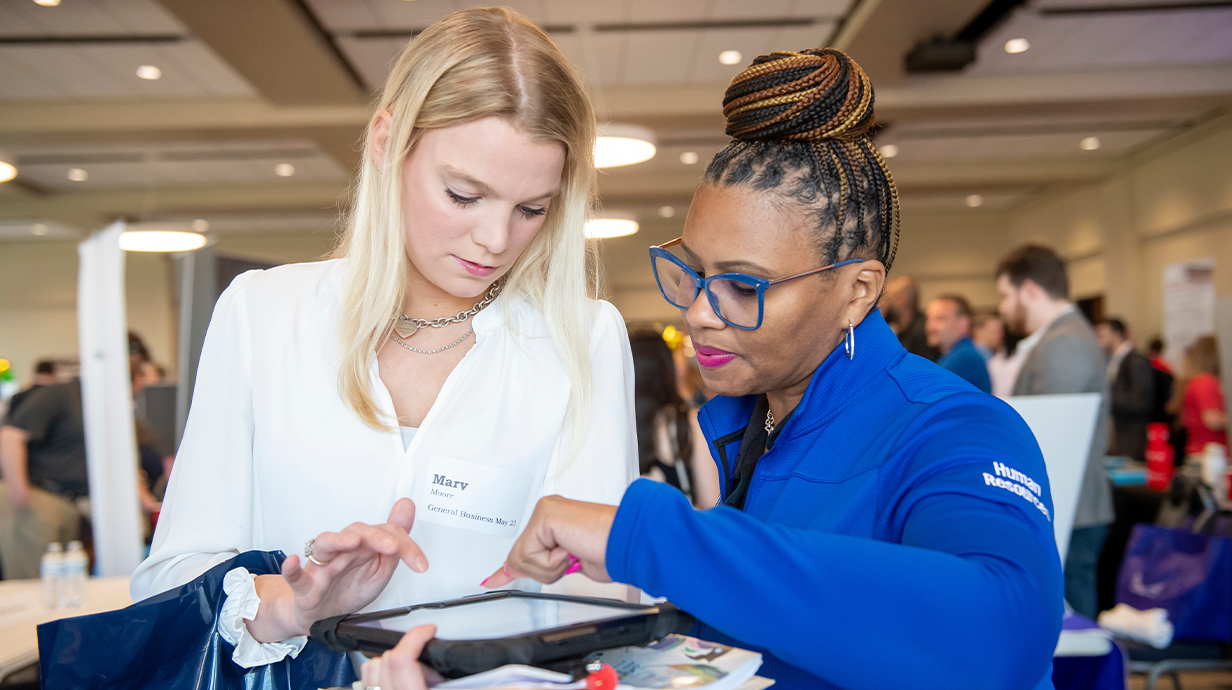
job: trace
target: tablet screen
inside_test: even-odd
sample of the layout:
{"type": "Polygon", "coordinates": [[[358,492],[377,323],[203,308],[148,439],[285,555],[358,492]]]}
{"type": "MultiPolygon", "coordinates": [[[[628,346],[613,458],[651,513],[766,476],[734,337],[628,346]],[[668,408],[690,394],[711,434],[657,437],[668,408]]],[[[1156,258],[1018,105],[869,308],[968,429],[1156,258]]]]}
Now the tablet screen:
{"type": "Polygon", "coordinates": [[[419,625],[433,624],[437,626],[436,638],[446,640],[472,640],[501,638],[565,626],[622,617],[637,613],[637,609],[617,608],[592,604],[528,598],[513,597],[481,601],[444,608],[424,608],[399,616],[359,623],[362,627],[372,627],[405,632],[419,625]]]}

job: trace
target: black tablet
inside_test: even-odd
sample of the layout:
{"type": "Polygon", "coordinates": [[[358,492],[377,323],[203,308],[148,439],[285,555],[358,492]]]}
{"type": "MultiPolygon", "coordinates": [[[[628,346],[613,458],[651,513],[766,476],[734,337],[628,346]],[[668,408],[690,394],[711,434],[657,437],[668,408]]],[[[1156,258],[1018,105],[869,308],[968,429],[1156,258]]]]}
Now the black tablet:
{"type": "Polygon", "coordinates": [[[695,619],[668,603],[650,605],[632,604],[616,600],[503,590],[454,600],[326,619],[312,625],[311,637],[338,651],[361,651],[375,656],[396,645],[404,633],[417,626],[431,623],[437,625],[437,636],[426,645],[420,660],[447,677],[458,677],[482,672],[508,664],[521,664],[559,668],[561,662],[582,658],[593,651],[631,645],[646,645],[670,634],[688,632],[695,619]]]}

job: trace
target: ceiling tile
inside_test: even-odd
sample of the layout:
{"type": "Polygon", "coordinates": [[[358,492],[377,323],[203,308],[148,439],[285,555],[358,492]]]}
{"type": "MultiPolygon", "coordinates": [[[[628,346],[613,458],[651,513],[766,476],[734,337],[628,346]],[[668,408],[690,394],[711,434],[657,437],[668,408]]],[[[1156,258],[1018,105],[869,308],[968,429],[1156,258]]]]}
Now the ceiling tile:
{"type": "Polygon", "coordinates": [[[704,30],[698,47],[698,55],[690,79],[690,83],[729,83],[733,77],[749,65],[754,58],[769,51],[772,38],[779,29],[771,28],[758,28],[756,29],[714,29],[704,30]],[[744,58],[738,65],[722,65],[718,59],[720,53],[726,50],[739,50],[744,58]]]}
{"type": "Polygon", "coordinates": [[[7,51],[0,47],[0,99],[51,99],[68,95],[68,89],[53,79],[41,77],[32,72],[24,62],[10,60],[6,57],[7,51]]]}
{"type": "Polygon", "coordinates": [[[350,62],[360,73],[370,90],[375,90],[382,87],[396,59],[408,42],[402,38],[363,38],[341,37],[337,39],[338,46],[350,62]]]}
{"type": "Polygon", "coordinates": [[[66,96],[84,98],[130,97],[137,95],[133,85],[124,80],[117,79],[112,72],[95,62],[89,49],[74,45],[24,45],[0,47],[0,54],[21,65],[37,78],[49,80],[64,87],[66,96]]]}
{"type": "Polygon", "coordinates": [[[130,33],[143,34],[184,34],[188,31],[179,21],[159,4],[151,0],[93,0],[97,5],[130,33]]]}
{"type": "Polygon", "coordinates": [[[699,32],[695,30],[654,30],[650,31],[633,31],[625,33],[627,42],[624,77],[624,83],[630,85],[655,84],[680,84],[686,82],[696,55],[696,50],[699,39],[699,32]]]}
{"type": "Polygon", "coordinates": [[[789,17],[796,4],[796,0],[758,0],[758,2],[749,2],[745,0],[715,0],[711,17],[715,20],[747,19],[754,18],[782,18],[789,17]]]}
{"type": "Polygon", "coordinates": [[[120,22],[98,2],[94,0],[82,0],[65,2],[55,7],[45,7],[28,0],[6,2],[12,12],[23,18],[29,24],[39,28],[35,35],[101,35],[130,33],[131,29],[120,22]]]}
{"type": "Polygon", "coordinates": [[[588,82],[606,85],[623,84],[625,79],[624,69],[627,46],[627,35],[623,33],[601,32],[590,34],[590,39],[599,71],[598,76],[587,73],[586,65],[582,64],[578,65],[586,76],[588,82]]]}
{"type": "Polygon", "coordinates": [[[711,19],[709,12],[710,0],[673,0],[666,2],[662,0],[628,0],[629,12],[626,22],[637,24],[642,23],[675,22],[697,22],[711,19]]]}
{"type": "Polygon", "coordinates": [[[837,19],[845,16],[856,0],[797,0],[790,16],[799,17],[811,17],[837,19]]]}
{"type": "Polygon", "coordinates": [[[17,10],[17,2],[0,3],[0,37],[40,35],[44,33],[41,25],[26,18],[25,13],[17,10]]]}
{"type": "Polygon", "coordinates": [[[896,161],[997,159],[1056,157],[1080,158],[1103,157],[1120,154],[1161,134],[1165,130],[1132,130],[1128,131],[1094,131],[1081,134],[1069,134],[961,136],[918,138],[878,137],[878,145],[892,143],[898,146],[899,152],[896,161]],[[1097,135],[1102,145],[1098,151],[1084,151],[1078,147],[1081,138],[1097,135]]]}
{"type": "Polygon", "coordinates": [[[255,96],[257,91],[227,63],[220,58],[202,42],[196,39],[192,39],[160,47],[160,51],[198,85],[202,95],[225,96],[255,96]]]}
{"type": "Polygon", "coordinates": [[[542,0],[545,23],[551,25],[590,25],[624,23],[628,21],[628,0],[595,1],[563,0],[542,0]]]}
{"type": "Polygon", "coordinates": [[[380,2],[385,0],[306,0],[308,6],[324,27],[331,32],[384,28],[372,6],[373,2],[380,2]]]}
{"type": "Polygon", "coordinates": [[[768,51],[798,51],[827,45],[836,28],[837,24],[832,22],[820,22],[810,26],[804,27],[781,28],[777,30],[771,40],[768,51]]]}

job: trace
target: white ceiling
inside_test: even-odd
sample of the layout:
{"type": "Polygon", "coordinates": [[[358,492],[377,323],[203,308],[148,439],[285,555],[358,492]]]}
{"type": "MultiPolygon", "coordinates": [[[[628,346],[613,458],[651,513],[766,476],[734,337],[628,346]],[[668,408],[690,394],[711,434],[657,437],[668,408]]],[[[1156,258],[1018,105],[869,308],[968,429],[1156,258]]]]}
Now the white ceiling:
{"type": "Polygon", "coordinates": [[[11,147],[8,153],[15,157],[24,178],[44,189],[56,191],[135,187],[159,188],[176,185],[207,185],[314,180],[336,180],[345,183],[350,173],[321,151],[314,142],[302,140],[159,144],[141,146],[112,145],[41,147],[11,147]],[[294,174],[289,177],[277,176],[274,168],[283,162],[294,166],[294,174]],[[73,167],[87,171],[88,178],[80,182],[69,180],[67,174],[73,167]]]}
{"type": "Polygon", "coordinates": [[[67,0],[55,7],[46,7],[23,0],[7,0],[0,4],[0,37],[146,35],[178,35],[186,33],[184,26],[154,0],[67,0]]]}
{"type": "MultiPolygon", "coordinates": [[[[1011,18],[982,41],[977,52],[977,61],[968,71],[972,74],[1014,73],[1140,66],[1154,67],[1232,60],[1232,7],[1076,14],[1044,14],[1040,9],[1078,4],[1071,1],[1050,0],[1015,12],[1011,18]],[[1005,42],[1015,38],[1027,38],[1031,49],[1017,55],[1004,51],[1005,42]]],[[[1117,2],[1121,6],[1133,3],[1117,2]]]]}

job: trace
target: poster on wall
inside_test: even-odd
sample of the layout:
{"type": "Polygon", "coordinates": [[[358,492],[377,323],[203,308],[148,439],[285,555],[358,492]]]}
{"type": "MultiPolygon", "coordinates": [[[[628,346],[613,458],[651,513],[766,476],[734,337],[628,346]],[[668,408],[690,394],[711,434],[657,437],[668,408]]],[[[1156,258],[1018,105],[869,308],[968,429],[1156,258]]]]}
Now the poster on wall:
{"type": "Polygon", "coordinates": [[[1201,336],[1213,334],[1215,330],[1215,313],[1214,258],[1203,258],[1196,260],[1169,264],[1164,267],[1163,284],[1163,310],[1164,322],[1165,358],[1178,372],[1182,365],[1186,349],[1201,336]]]}

